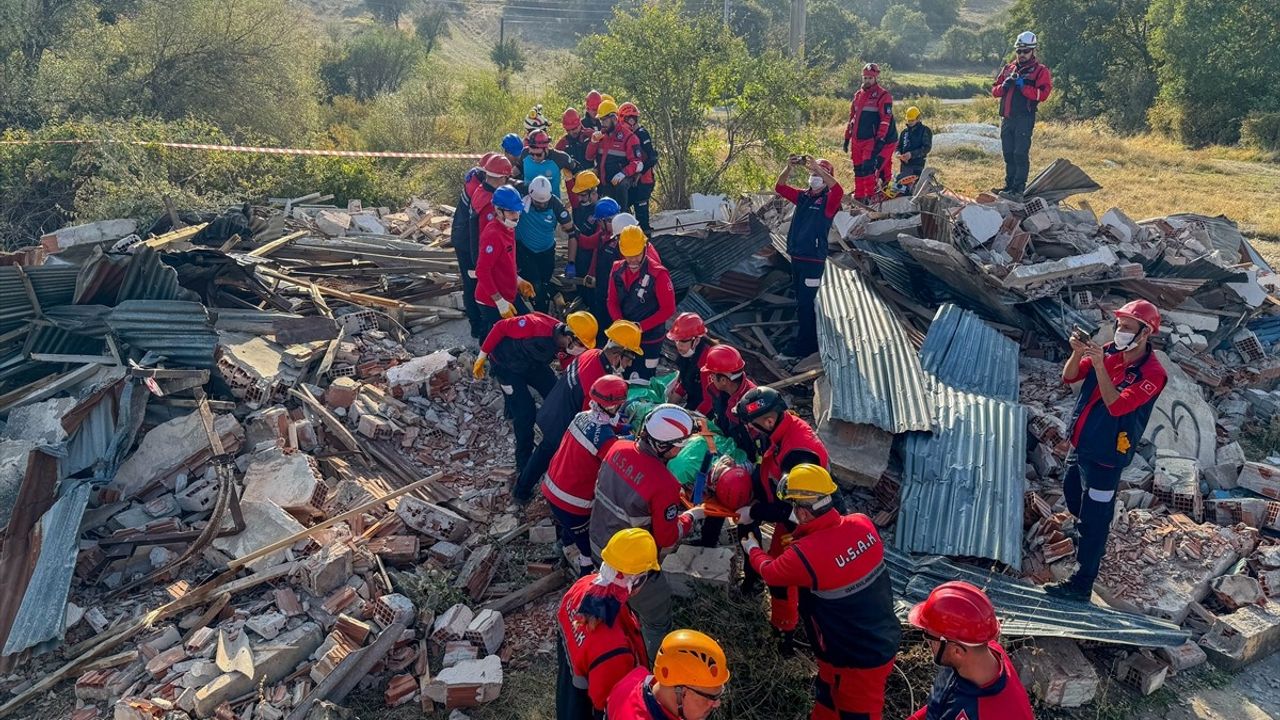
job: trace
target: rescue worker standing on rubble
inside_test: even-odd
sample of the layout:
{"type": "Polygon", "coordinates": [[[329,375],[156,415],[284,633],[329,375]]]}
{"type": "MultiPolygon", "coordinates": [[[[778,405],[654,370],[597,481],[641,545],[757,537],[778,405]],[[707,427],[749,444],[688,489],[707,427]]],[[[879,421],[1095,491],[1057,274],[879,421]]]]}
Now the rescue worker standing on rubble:
{"type": "Polygon", "coordinates": [[[536,486],[546,471],[574,417],[590,407],[589,390],[600,377],[611,374],[624,376],[635,358],[641,354],[640,342],[641,330],[633,323],[622,321],[613,324],[605,331],[606,341],[604,347],[588,350],[575,358],[560,377],[538,410],[536,424],[542,435],[530,459],[519,474],[512,492],[513,503],[521,507],[529,502],[536,486]]]}
{"type": "MultiPolygon", "coordinates": [[[[767,387],[757,387],[743,395],[736,405],[736,416],[748,426],[758,441],[759,452],[750,456],[754,464],[752,502],[749,506],[738,509],[738,527],[753,534],[759,542],[762,538],[761,523],[773,523],[768,556],[777,558],[791,542],[796,528],[789,504],[778,499],[778,488],[786,474],[798,465],[808,464],[828,469],[830,455],[812,427],[788,408],[785,400],[777,390],[767,387]]],[[[795,649],[799,593],[796,587],[770,585],[770,621],[781,641],[781,653],[791,655],[795,649]]],[[[750,567],[744,569],[744,591],[752,592],[758,577],[750,567]]]]}
{"type": "Polygon", "coordinates": [[[571,169],[565,174],[565,184],[571,208],[577,209],[579,200],[578,195],[573,188],[576,174],[592,167],[592,163],[588,159],[586,154],[591,132],[583,123],[578,111],[572,107],[565,110],[561,123],[566,133],[556,142],[555,149],[569,156],[572,161],[571,169]]]}
{"type": "Polygon", "coordinates": [[[639,143],[643,165],[641,172],[629,194],[630,209],[637,219],[640,227],[646,235],[651,235],[649,202],[653,192],[655,180],[653,171],[657,164],[659,156],[649,131],[640,124],[640,111],[634,103],[624,102],[618,108],[618,117],[635,135],[639,143]]]}
{"type": "Polygon", "coordinates": [[[618,375],[605,375],[594,382],[590,389],[590,407],[576,415],[565,433],[541,483],[541,491],[550,506],[564,550],[576,545],[578,552],[577,564],[580,575],[590,572],[594,567],[588,532],[596,481],[603,458],[619,438],[631,430],[625,425],[628,419],[622,409],[627,400],[628,384],[618,375]]]}
{"type": "Polygon", "coordinates": [[[633,592],[645,582],[649,573],[659,571],[656,543],[650,534],[641,529],[624,529],[614,535],[602,551],[602,564],[599,572],[583,576],[570,587],[560,601],[557,617],[560,634],[556,704],[556,720],[590,720],[602,718],[609,694],[621,680],[636,668],[648,669],[649,661],[637,619],[627,602],[633,592]]]}
{"type": "Polygon", "coordinates": [[[535,390],[544,401],[557,381],[550,365],[561,353],[576,357],[595,346],[597,326],[594,316],[584,312],[571,313],[563,323],[551,316],[535,312],[497,321],[481,345],[480,352],[473,366],[473,376],[478,380],[491,373],[503,393],[506,417],[511,420],[515,442],[515,457],[517,470],[523,468],[533,451],[536,403],[530,391],[535,390]]]}
{"type": "Polygon", "coordinates": [[[792,286],[797,308],[797,334],[790,352],[797,357],[807,357],[818,350],[816,315],[816,302],[828,254],[828,238],[833,219],[839,210],[844,191],[833,175],[833,166],[826,160],[816,160],[807,156],[792,155],[775,183],[775,193],[796,206],[787,235],[787,252],[791,259],[792,286]],[[787,184],[788,176],[801,165],[809,170],[807,187],[802,191],[787,184]]]}
{"type": "Polygon", "coordinates": [[[616,200],[622,209],[630,206],[629,192],[635,180],[643,171],[644,163],[639,139],[629,126],[619,120],[617,105],[611,99],[604,99],[598,109],[601,125],[593,134],[587,150],[588,158],[594,158],[602,187],[602,193],[616,200]]]}
{"type": "MultiPolygon", "coordinates": [[[[924,171],[928,155],[932,148],[932,130],[920,120],[920,109],[911,105],[904,113],[906,124],[899,137],[897,148],[897,153],[900,163],[896,181],[900,186],[904,178],[917,177],[924,171]]],[[[907,185],[906,194],[911,194],[911,188],[907,185]]]]}
{"type": "Polygon", "coordinates": [[[897,131],[893,115],[891,94],[879,84],[880,68],[876,63],[868,63],[863,67],[861,87],[855,94],[851,103],[850,116],[845,132],[843,150],[850,153],[855,177],[854,197],[859,203],[873,202],[877,187],[877,178],[883,174],[887,187],[890,173],[885,169],[886,163],[891,164],[892,149],[896,147],[897,131]]]}
{"type": "Polygon", "coordinates": [[[834,505],[835,484],[824,467],[800,463],[782,477],[776,497],[790,504],[797,524],[794,540],[775,559],[761,549],[755,537],[748,534],[741,542],[750,564],[769,586],[793,586],[799,588],[799,608],[818,664],[812,720],[881,720],[886,681],[893,667],[902,630],[895,614],[890,575],[884,561],[884,545],[871,519],[862,514],[841,515],[834,505]]]}
{"type": "MultiPolygon", "coordinates": [[[[669,551],[691,532],[695,521],[705,518],[705,510],[700,506],[681,512],[680,483],[666,466],[695,430],[693,418],[684,408],[669,404],[662,404],[653,408],[645,418],[635,440],[619,440],[607,453],[600,468],[589,528],[591,546],[597,558],[607,542],[617,531],[631,527],[638,527],[651,532],[662,554],[669,551]]],[[[671,588],[666,578],[659,572],[631,597],[630,603],[640,620],[645,643],[651,654],[655,654],[662,637],[671,630],[672,616],[671,588]]]]}
{"type": "Polygon", "coordinates": [[[613,264],[607,289],[607,304],[610,320],[624,319],[637,323],[642,331],[643,362],[639,367],[633,368],[631,380],[646,382],[656,374],[665,335],[665,324],[675,313],[676,303],[674,286],[667,269],[647,252],[649,241],[638,225],[623,228],[619,236],[618,247],[623,258],[613,264]]]}
{"type": "Polygon", "coordinates": [[[1157,307],[1145,300],[1134,300],[1115,311],[1116,324],[1112,342],[1102,347],[1073,333],[1070,342],[1072,351],[1064,366],[1061,377],[1065,383],[1082,382],[1070,425],[1070,447],[1064,484],[1064,498],[1069,511],[1076,518],[1079,537],[1077,552],[1078,569],[1069,580],[1044,587],[1052,595],[1088,602],[1103,557],[1113,515],[1119,476],[1131,461],[1139,440],[1143,437],[1151,412],[1168,378],[1149,341],[1159,332],[1161,319],[1157,307]]]}
{"type": "Polygon", "coordinates": [[[909,613],[908,622],[923,632],[938,670],[926,704],[910,716],[909,720],[1033,720],[1034,716],[1027,693],[1003,647],[998,642],[1000,625],[990,599],[976,586],[960,581],[950,581],[937,586],[924,601],[914,606],[909,613]]]}
{"type": "Polygon", "coordinates": [[[488,153],[480,159],[477,166],[470,169],[464,176],[464,185],[459,197],[451,226],[451,242],[459,268],[462,285],[463,302],[472,337],[477,340],[484,340],[481,332],[483,324],[479,308],[474,296],[475,287],[474,256],[470,235],[471,203],[471,195],[485,182],[486,174],[485,167],[494,154],[488,153]]]}
{"type": "Polygon", "coordinates": [[[551,138],[545,130],[539,129],[530,133],[527,138],[528,146],[521,159],[524,180],[527,185],[540,176],[547,178],[550,182],[551,193],[558,201],[561,197],[561,185],[563,176],[571,176],[576,168],[574,161],[567,153],[551,148],[551,138]]]}
{"type": "Polygon", "coordinates": [[[517,133],[509,133],[502,138],[500,145],[503,155],[512,165],[511,179],[516,180],[524,180],[522,159],[526,151],[524,140],[517,133]]]}
{"type": "Polygon", "coordinates": [[[674,344],[676,355],[677,379],[669,387],[667,400],[705,415],[710,411],[709,377],[701,372],[707,353],[719,343],[707,335],[707,329],[701,317],[694,312],[685,312],[676,316],[666,337],[674,344]]]}
{"type": "Polygon", "coordinates": [[[520,275],[533,285],[532,305],[538,312],[546,312],[550,305],[551,281],[555,269],[556,255],[556,227],[560,227],[571,240],[575,238],[577,231],[570,214],[558,198],[553,194],[551,182],[544,176],[535,176],[528,184],[529,195],[524,199],[524,210],[515,229],[517,242],[516,261],[520,275]]]}
{"type": "Polygon", "coordinates": [[[651,673],[645,668],[637,668],[621,680],[609,696],[606,715],[609,720],[706,720],[721,703],[730,676],[724,651],[716,641],[701,632],[683,629],[674,631],[663,638],[651,673]]]}
{"type": "Polygon", "coordinates": [[[584,102],[584,113],[581,119],[582,124],[589,130],[594,131],[600,129],[600,122],[598,114],[599,107],[603,100],[603,96],[599,91],[592,89],[587,95],[584,102]]]}
{"type": "Polygon", "coordinates": [[[709,420],[715,423],[723,435],[729,438],[749,457],[755,458],[756,444],[744,422],[736,414],[736,406],[744,395],[756,387],[754,381],[746,374],[744,361],[739,351],[731,345],[722,344],[716,346],[707,352],[701,370],[708,382],[707,391],[710,398],[708,411],[704,413],[709,420]]]}
{"type": "Polygon", "coordinates": [[[1004,186],[993,191],[997,193],[1006,193],[1020,198],[1027,184],[1030,165],[1029,157],[1038,104],[1048,99],[1052,91],[1052,75],[1048,68],[1039,62],[1036,55],[1038,42],[1035,33],[1026,31],[1018,35],[1015,44],[1015,59],[1003,67],[997,76],[991,94],[1000,101],[1002,153],[1005,164],[1004,186]]]}
{"type": "Polygon", "coordinates": [[[480,307],[486,337],[498,319],[512,317],[525,308],[523,302],[517,307],[517,294],[528,299],[534,295],[532,284],[517,275],[514,231],[524,210],[524,200],[512,186],[505,185],[495,190],[492,196],[490,212],[493,217],[481,233],[476,265],[477,280],[475,297],[480,307]]]}

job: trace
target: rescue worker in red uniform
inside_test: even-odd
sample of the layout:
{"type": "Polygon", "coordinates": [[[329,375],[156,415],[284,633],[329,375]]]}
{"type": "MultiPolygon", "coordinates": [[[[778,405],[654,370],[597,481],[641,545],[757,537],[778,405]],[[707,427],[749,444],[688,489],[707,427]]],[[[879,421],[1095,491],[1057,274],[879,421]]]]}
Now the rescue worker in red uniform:
{"type": "Polygon", "coordinates": [[[780,482],[777,497],[790,503],[798,526],[792,543],[776,558],[770,557],[750,534],[741,541],[749,562],[769,586],[797,586],[800,590],[799,607],[818,665],[811,720],[881,720],[886,681],[893,668],[901,633],[894,606],[890,575],[885,563],[883,542],[870,518],[862,514],[840,515],[832,498],[837,489],[828,472],[818,465],[802,464],[793,467],[780,482]]]}
{"type": "Polygon", "coordinates": [[[520,472],[512,492],[512,502],[518,506],[523,506],[531,500],[534,489],[546,471],[574,417],[590,407],[589,390],[600,377],[611,374],[623,376],[640,352],[640,330],[635,324],[623,321],[615,323],[605,331],[606,343],[604,347],[588,350],[575,358],[557,381],[537,412],[536,424],[543,434],[533,454],[520,472]]]}
{"type": "Polygon", "coordinates": [[[637,177],[643,172],[644,162],[639,139],[629,126],[619,121],[617,104],[606,98],[600,103],[598,110],[602,127],[593,133],[587,152],[589,158],[593,158],[602,184],[602,193],[616,200],[622,209],[630,206],[629,192],[637,177]]]}
{"type": "Polygon", "coordinates": [[[493,193],[508,182],[513,169],[511,162],[501,153],[491,153],[483,164],[484,174],[480,183],[471,191],[468,204],[469,210],[468,220],[466,224],[469,253],[472,261],[468,271],[471,280],[470,291],[473,302],[476,302],[478,325],[476,329],[477,339],[482,340],[487,334],[492,324],[481,309],[476,297],[477,274],[475,269],[479,259],[481,234],[497,217],[497,212],[492,204],[493,193]]]}
{"type": "Polygon", "coordinates": [[[648,573],[660,571],[655,541],[645,530],[625,529],[615,534],[603,550],[600,572],[586,575],[574,583],[561,599],[557,615],[560,634],[556,704],[556,720],[596,720],[602,718],[610,692],[635,668],[647,669],[649,662],[635,613],[626,605],[631,593],[644,582],[648,573]]]}
{"type": "Polygon", "coordinates": [[[591,131],[598,130],[601,126],[598,114],[598,109],[603,100],[603,95],[598,91],[593,89],[587,95],[584,102],[584,108],[585,112],[581,119],[582,124],[591,131]]]}
{"type": "Polygon", "coordinates": [[[618,246],[623,258],[614,263],[609,278],[607,304],[611,321],[623,319],[637,323],[642,331],[643,362],[633,370],[631,380],[645,383],[656,374],[665,335],[665,326],[675,313],[676,303],[674,286],[667,269],[647,252],[649,244],[644,232],[636,225],[621,230],[618,246]]]}
{"type": "Polygon", "coordinates": [[[736,348],[722,344],[714,347],[707,352],[701,370],[707,381],[707,393],[710,401],[704,400],[704,406],[709,405],[708,411],[704,413],[708,419],[713,422],[723,435],[730,438],[748,457],[756,457],[756,444],[744,422],[736,416],[736,407],[742,396],[756,387],[754,381],[746,375],[744,359],[736,348]]]}
{"type": "Polygon", "coordinates": [[[1036,58],[1037,38],[1033,32],[1025,31],[1018,36],[1015,43],[1015,60],[1004,66],[996,77],[991,94],[1000,101],[1002,151],[1006,168],[1004,186],[993,190],[997,193],[1008,193],[1020,199],[1028,180],[1030,161],[1029,156],[1038,105],[1048,99],[1052,91],[1052,73],[1036,58]]]}
{"type": "Polygon", "coordinates": [[[830,161],[792,155],[775,183],[775,193],[792,203],[795,207],[787,237],[787,253],[791,260],[792,286],[797,308],[797,334],[789,354],[802,358],[818,351],[816,316],[816,302],[828,255],[828,238],[833,219],[839,210],[844,191],[833,175],[834,171],[830,161]],[[807,188],[802,191],[787,184],[788,175],[802,164],[809,170],[807,188]]]}
{"type": "MultiPolygon", "coordinates": [[[[692,530],[694,522],[706,516],[701,505],[681,513],[680,485],[665,463],[673,458],[695,429],[693,419],[684,408],[662,403],[651,410],[634,441],[620,439],[607,453],[600,468],[589,528],[591,546],[597,558],[607,541],[619,530],[631,527],[646,529],[653,535],[661,552],[669,551],[692,530]]],[[[660,572],[631,597],[630,604],[640,618],[645,642],[651,653],[656,653],[659,641],[671,628],[671,589],[665,577],[660,572]]]]}
{"type": "Polygon", "coordinates": [[[618,439],[628,432],[621,410],[627,399],[628,384],[618,375],[605,375],[594,382],[590,389],[590,407],[575,416],[563,438],[541,483],[541,493],[548,501],[564,547],[576,546],[579,552],[578,565],[579,574],[590,572],[594,567],[588,532],[597,476],[604,456],[618,439]]]}
{"type": "Polygon", "coordinates": [[[700,632],[683,629],[674,631],[663,638],[651,673],[645,668],[637,668],[621,680],[609,696],[606,715],[609,720],[706,720],[721,703],[730,675],[724,651],[715,640],[700,632]]]}
{"type": "MultiPolygon", "coordinates": [[[[801,464],[809,464],[829,468],[829,453],[813,428],[795,413],[788,410],[785,400],[779,392],[769,387],[757,387],[746,393],[736,404],[736,416],[747,425],[758,442],[759,452],[750,456],[754,464],[752,504],[739,509],[738,528],[748,530],[758,541],[762,539],[761,523],[773,523],[772,539],[768,551],[770,557],[778,557],[791,542],[796,526],[791,519],[791,506],[777,498],[777,489],[783,477],[793,468],[801,464]]],[[[770,622],[781,639],[781,652],[785,655],[793,654],[795,647],[795,634],[799,619],[799,590],[795,587],[769,585],[770,601],[770,622]]],[[[757,578],[753,570],[744,574],[744,590],[753,591],[757,578]]]]}
{"type": "Polygon", "coordinates": [[[480,352],[473,366],[473,375],[478,381],[490,373],[503,391],[506,418],[511,420],[515,443],[516,470],[522,469],[532,453],[534,442],[533,430],[537,404],[530,390],[537,391],[539,398],[546,399],[556,381],[556,375],[549,365],[561,354],[576,356],[596,346],[596,318],[585,312],[571,313],[564,322],[546,314],[536,313],[498,320],[481,345],[480,352]]]}
{"type": "Polygon", "coordinates": [[[855,176],[855,200],[865,203],[871,202],[876,194],[878,177],[882,176],[886,186],[891,182],[892,151],[896,148],[897,130],[893,115],[891,94],[879,84],[880,69],[876,63],[868,63],[863,67],[861,88],[856,92],[851,103],[850,118],[845,131],[844,150],[850,152],[855,176]]]}
{"type": "Polygon", "coordinates": [[[464,185],[458,200],[451,227],[451,242],[459,268],[462,285],[463,302],[472,337],[477,340],[484,340],[481,331],[483,326],[478,305],[474,297],[475,283],[474,265],[475,261],[470,235],[471,195],[485,182],[486,174],[485,167],[493,156],[493,153],[487,153],[480,159],[479,163],[464,175],[464,185]]]}
{"type": "Polygon", "coordinates": [[[658,163],[659,155],[648,130],[640,124],[640,112],[637,106],[630,102],[624,102],[618,108],[618,117],[635,135],[639,142],[643,165],[640,175],[636,178],[629,194],[630,209],[637,219],[640,227],[646,235],[651,235],[649,202],[653,192],[655,182],[654,169],[658,163]]]}
{"type": "Polygon", "coordinates": [[[1027,693],[1003,647],[997,642],[1001,627],[990,599],[978,588],[966,582],[950,581],[937,586],[925,601],[914,606],[909,613],[909,622],[923,632],[939,669],[925,706],[918,709],[908,720],[1033,720],[1034,716],[1027,693]]]}
{"type": "Polygon", "coordinates": [[[566,133],[556,142],[555,149],[569,156],[573,162],[570,171],[565,174],[564,180],[571,208],[576,210],[579,200],[578,193],[574,191],[574,179],[578,173],[593,166],[586,154],[591,132],[583,123],[581,117],[575,108],[567,108],[562,117],[562,125],[566,133]]]}
{"type": "Polygon", "coordinates": [[[1082,382],[1071,422],[1070,449],[1064,481],[1064,499],[1071,514],[1076,518],[1079,537],[1076,547],[1079,566],[1074,575],[1066,581],[1045,587],[1046,591],[1057,596],[1088,602],[1099,570],[1114,513],[1115,497],[1121,473],[1131,461],[1137,444],[1143,436],[1155,404],[1168,378],[1149,341],[1158,334],[1161,320],[1157,307],[1145,300],[1134,300],[1117,310],[1114,341],[1104,346],[1071,337],[1072,352],[1061,373],[1064,383],[1082,382]]]}
{"type": "Polygon", "coordinates": [[[512,317],[526,308],[522,301],[517,305],[517,294],[525,298],[531,298],[535,292],[532,284],[518,276],[516,262],[516,243],[514,231],[524,210],[524,200],[512,186],[504,185],[493,192],[490,211],[494,219],[486,224],[481,234],[476,266],[476,283],[475,298],[479,306],[486,336],[498,319],[512,317]]]}
{"type": "Polygon", "coordinates": [[[710,411],[710,378],[702,372],[708,352],[719,343],[707,335],[707,330],[700,316],[692,312],[685,312],[676,316],[666,337],[674,344],[676,355],[677,378],[668,391],[667,401],[680,405],[704,415],[710,411]]]}

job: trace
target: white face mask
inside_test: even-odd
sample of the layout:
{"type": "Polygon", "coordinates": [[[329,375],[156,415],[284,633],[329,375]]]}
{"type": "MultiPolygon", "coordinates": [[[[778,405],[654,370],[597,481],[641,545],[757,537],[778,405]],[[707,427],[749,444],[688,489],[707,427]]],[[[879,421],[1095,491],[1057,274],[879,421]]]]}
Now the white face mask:
{"type": "Polygon", "coordinates": [[[1113,338],[1115,346],[1118,350],[1124,351],[1130,349],[1134,346],[1137,337],[1137,333],[1116,330],[1113,338]]]}
{"type": "Polygon", "coordinates": [[[697,347],[698,343],[696,342],[689,342],[687,349],[681,350],[682,344],[677,344],[678,354],[682,357],[692,357],[697,347]]]}
{"type": "Polygon", "coordinates": [[[810,189],[817,190],[823,187],[825,183],[822,177],[818,175],[810,175],[808,182],[810,189]]]}
{"type": "Polygon", "coordinates": [[[519,219],[517,218],[513,219],[509,218],[503,218],[502,221],[504,225],[508,228],[514,229],[519,223],[519,219]]]}
{"type": "Polygon", "coordinates": [[[575,357],[580,355],[586,351],[585,346],[578,344],[574,343],[569,346],[566,351],[570,355],[575,357]]]}

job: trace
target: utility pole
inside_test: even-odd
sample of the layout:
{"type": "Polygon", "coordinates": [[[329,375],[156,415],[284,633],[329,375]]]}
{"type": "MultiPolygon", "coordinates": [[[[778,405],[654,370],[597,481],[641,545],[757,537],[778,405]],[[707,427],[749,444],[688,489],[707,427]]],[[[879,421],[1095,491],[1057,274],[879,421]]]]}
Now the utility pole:
{"type": "Polygon", "coordinates": [[[503,45],[505,38],[505,15],[500,16],[500,34],[499,45],[503,45]]]}
{"type": "Polygon", "coordinates": [[[723,22],[725,26],[729,26],[730,14],[730,0],[724,0],[723,5],[723,22]]]}
{"type": "Polygon", "coordinates": [[[797,58],[803,57],[803,50],[805,35],[806,11],[806,0],[791,0],[790,24],[789,51],[791,56],[797,58]]]}

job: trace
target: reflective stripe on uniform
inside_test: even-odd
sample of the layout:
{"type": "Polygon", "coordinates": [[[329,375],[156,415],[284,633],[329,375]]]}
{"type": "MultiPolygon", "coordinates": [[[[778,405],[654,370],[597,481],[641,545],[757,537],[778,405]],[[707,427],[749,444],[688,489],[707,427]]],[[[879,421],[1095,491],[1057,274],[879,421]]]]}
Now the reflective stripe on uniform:
{"type": "Polygon", "coordinates": [[[647,528],[651,526],[652,520],[651,515],[635,516],[628,515],[624,509],[605,495],[598,493],[595,499],[596,506],[604,509],[612,515],[627,524],[627,527],[640,528],[647,528]]]}
{"type": "Polygon", "coordinates": [[[811,590],[814,596],[824,600],[838,600],[854,594],[864,589],[880,577],[885,570],[885,566],[882,562],[875,570],[857,581],[843,587],[827,590],[811,590]]]}
{"type": "Polygon", "coordinates": [[[804,283],[806,287],[820,287],[821,283],[821,278],[805,278],[804,283]]]}
{"type": "Polygon", "coordinates": [[[1090,488],[1088,491],[1088,496],[1090,500],[1101,503],[1108,503],[1115,497],[1116,491],[1114,490],[1105,490],[1090,488]]]}
{"type": "Polygon", "coordinates": [[[571,506],[585,510],[590,511],[593,505],[593,500],[577,497],[558,487],[549,475],[543,475],[543,485],[554,497],[571,506]]]}
{"type": "Polygon", "coordinates": [[[576,422],[570,424],[569,431],[571,436],[585,449],[594,456],[599,454],[599,449],[592,440],[587,437],[582,431],[576,422]]]}

